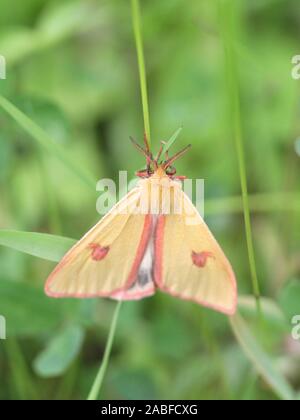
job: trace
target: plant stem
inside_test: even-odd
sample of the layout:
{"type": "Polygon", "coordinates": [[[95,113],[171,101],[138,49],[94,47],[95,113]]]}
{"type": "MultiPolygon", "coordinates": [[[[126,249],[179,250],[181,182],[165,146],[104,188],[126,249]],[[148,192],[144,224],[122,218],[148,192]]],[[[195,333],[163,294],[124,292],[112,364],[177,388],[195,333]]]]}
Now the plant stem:
{"type": "Polygon", "coordinates": [[[220,9],[221,23],[225,55],[225,63],[228,85],[228,95],[230,102],[230,106],[232,122],[239,168],[239,172],[242,195],[244,217],[246,238],[251,275],[253,292],[257,302],[258,313],[260,311],[260,289],[257,274],[250,215],[245,157],[241,121],[240,93],[239,89],[237,65],[235,52],[233,43],[234,37],[233,31],[236,25],[234,13],[234,6],[235,2],[231,0],[219,0],[220,9]]]}
{"type": "MultiPolygon", "coordinates": [[[[140,18],[140,9],[139,0],[131,0],[131,6],[132,20],[134,32],[139,73],[144,123],[144,128],[146,140],[150,149],[151,142],[150,131],[150,124],[146,76],[144,54],[140,18]]],[[[119,313],[121,307],[122,301],[119,301],[115,309],[107,341],[103,358],[98,373],[88,396],[88,400],[96,400],[99,395],[109,360],[116,329],[119,313]]]]}
{"type": "Polygon", "coordinates": [[[132,19],[136,48],[137,57],[139,73],[140,84],[141,94],[143,113],[144,125],[144,129],[148,144],[150,149],[151,144],[150,127],[149,111],[148,98],[146,76],[145,63],[142,37],[141,26],[140,7],[139,0],[131,0],[132,19]]]}
{"type": "Polygon", "coordinates": [[[122,301],[119,301],[116,306],[113,317],[105,349],[103,358],[97,375],[91,389],[89,394],[87,400],[97,400],[101,389],[101,386],[103,382],[104,376],[106,372],[110,356],[116,329],[119,313],[121,307],[122,301]]]}

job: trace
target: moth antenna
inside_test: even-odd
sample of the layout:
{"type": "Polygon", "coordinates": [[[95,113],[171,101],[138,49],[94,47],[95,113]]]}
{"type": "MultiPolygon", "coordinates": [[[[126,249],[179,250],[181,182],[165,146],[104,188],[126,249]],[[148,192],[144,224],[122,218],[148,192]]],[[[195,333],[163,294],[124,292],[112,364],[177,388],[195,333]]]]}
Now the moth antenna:
{"type": "Polygon", "coordinates": [[[191,146],[191,144],[190,144],[187,146],[182,150],[177,153],[172,157],[167,160],[164,164],[163,167],[165,170],[171,165],[179,158],[189,150],[191,146]]]}
{"type": "Polygon", "coordinates": [[[151,157],[150,157],[148,152],[142,147],[130,136],[130,139],[133,144],[137,149],[138,150],[146,157],[147,161],[147,163],[149,159],[151,162],[151,157]]]}
{"type": "Polygon", "coordinates": [[[146,150],[142,147],[130,136],[130,139],[133,144],[137,149],[139,151],[144,155],[146,159],[147,171],[150,172],[151,170],[151,164],[155,164],[154,165],[157,170],[158,166],[158,165],[156,161],[154,160],[152,155],[151,152],[146,150]]]}
{"type": "Polygon", "coordinates": [[[162,140],[161,143],[160,148],[156,156],[155,161],[158,162],[161,156],[163,150],[164,144],[164,143],[162,140]]]}

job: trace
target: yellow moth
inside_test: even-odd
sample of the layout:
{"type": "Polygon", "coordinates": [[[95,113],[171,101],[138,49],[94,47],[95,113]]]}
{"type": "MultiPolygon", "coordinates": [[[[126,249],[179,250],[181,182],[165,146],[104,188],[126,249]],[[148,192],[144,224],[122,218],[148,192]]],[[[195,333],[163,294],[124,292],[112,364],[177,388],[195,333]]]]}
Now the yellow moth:
{"type": "Polygon", "coordinates": [[[148,168],[136,174],[141,178],[138,185],[89,231],[66,255],[50,275],[46,283],[45,290],[47,295],[58,298],[72,297],[77,298],[108,297],[118,300],[133,300],[153,295],[157,288],[179,298],[193,301],[226,314],[231,315],[235,313],[237,304],[237,290],[235,276],[229,262],[195,207],[182,189],[181,177],[177,177],[175,169],[171,166],[187,149],[183,150],[170,158],[161,159],[163,145],[155,159],[150,151],[146,140],[146,149],[134,142],[135,146],[145,155],[148,168]]]}

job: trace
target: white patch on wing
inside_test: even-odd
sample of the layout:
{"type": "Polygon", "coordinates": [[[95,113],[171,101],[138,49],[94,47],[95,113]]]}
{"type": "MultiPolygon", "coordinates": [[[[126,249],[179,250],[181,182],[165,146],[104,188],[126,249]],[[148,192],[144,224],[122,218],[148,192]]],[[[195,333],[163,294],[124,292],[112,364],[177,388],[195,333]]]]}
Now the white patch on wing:
{"type": "Polygon", "coordinates": [[[137,275],[137,279],[134,284],[137,283],[140,287],[144,287],[146,285],[150,282],[153,282],[152,278],[153,258],[154,252],[154,248],[153,233],[151,236],[142,261],[137,275]]]}
{"type": "Polygon", "coordinates": [[[112,298],[118,300],[136,300],[144,297],[153,295],[155,292],[155,287],[153,279],[154,253],[154,234],[156,226],[157,221],[157,217],[154,216],[153,219],[151,236],[137,274],[137,278],[129,289],[118,293],[113,295],[112,298]]]}

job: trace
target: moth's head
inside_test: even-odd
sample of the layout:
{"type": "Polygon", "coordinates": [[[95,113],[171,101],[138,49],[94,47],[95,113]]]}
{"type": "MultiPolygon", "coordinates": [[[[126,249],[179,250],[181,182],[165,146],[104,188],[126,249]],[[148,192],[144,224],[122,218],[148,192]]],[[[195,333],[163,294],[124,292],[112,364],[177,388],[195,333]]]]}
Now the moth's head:
{"type": "Polygon", "coordinates": [[[145,149],[141,146],[132,138],[130,138],[135,147],[145,156],[146,160],[146,169],[141,170],[136,173],[136,175],[142,178],[148,178],[154,175],[161,177],[167,176],[173,179],[176,174],[176,170],[174,166],[172,166],[174,162],[184,154],[192,146],[190,145],[186,146],[184,149],[178,152],[173,156],[169,157],[168,151],[164,152],[165,143],[162,140],[160,148],[155,158],[150,150],[150,148],[146,136],[144,136],[145,149]],[[162,157],[163,153],[166,156],[162,157]]]}

